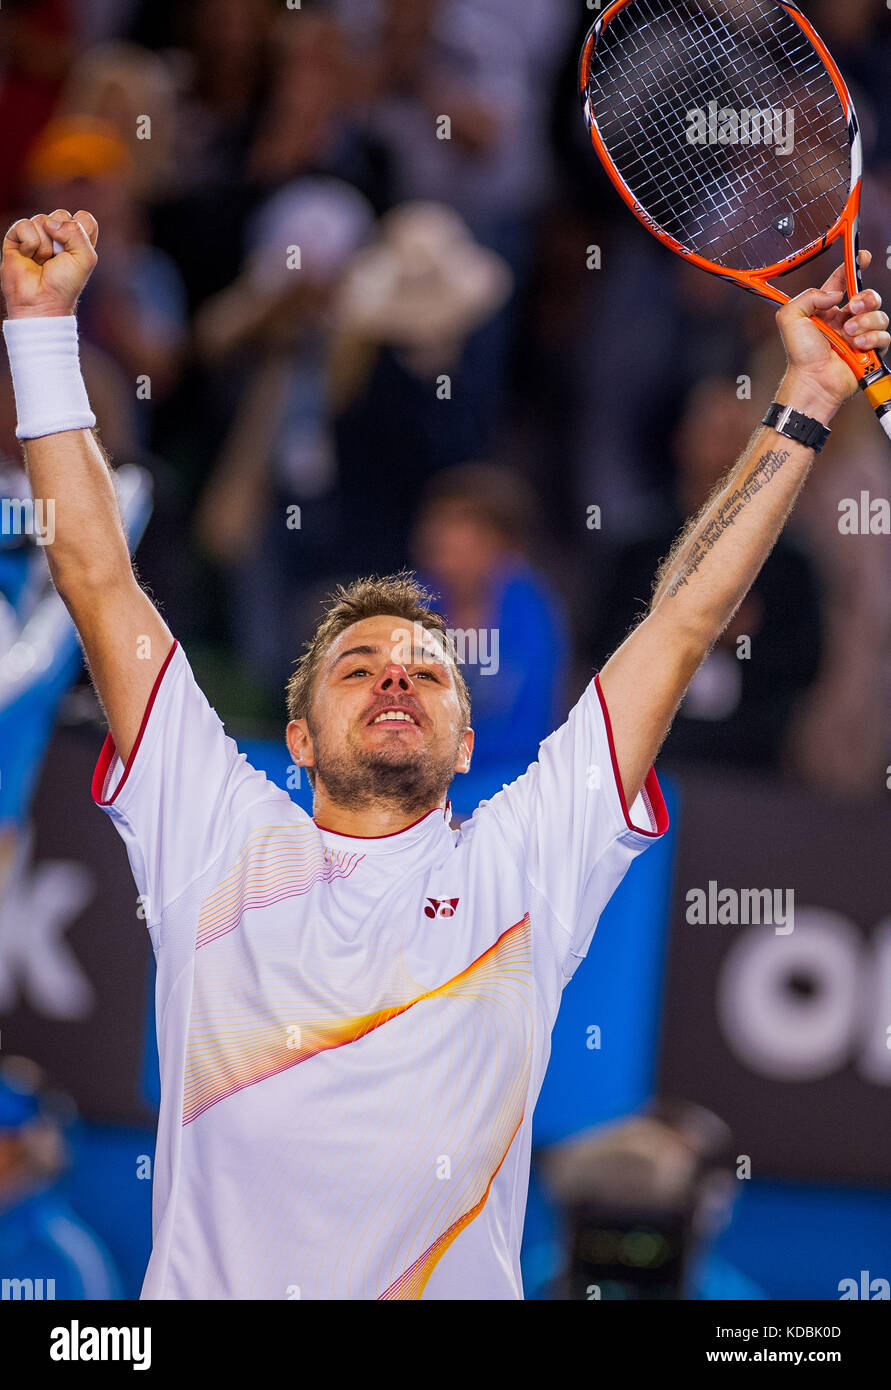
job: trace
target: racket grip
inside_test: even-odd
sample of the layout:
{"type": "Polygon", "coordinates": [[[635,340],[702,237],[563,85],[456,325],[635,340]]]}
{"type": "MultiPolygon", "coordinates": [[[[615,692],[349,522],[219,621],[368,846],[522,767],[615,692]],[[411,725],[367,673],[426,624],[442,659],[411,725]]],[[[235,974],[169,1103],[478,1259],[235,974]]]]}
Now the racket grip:
{"type": "Polygon", "coordinates": [[[878,419],[879,423],[887,436],[891,439],[891,372],[880,359],[878,368],[867,376],[861,383],[862,388],[878,419]]]}
{"type": "Polygon", "coordinates": [[[53,240],[52,244],[53,250],[54,255],[58,254],[64,251],[64,247],[57,241],[53,240]]]}

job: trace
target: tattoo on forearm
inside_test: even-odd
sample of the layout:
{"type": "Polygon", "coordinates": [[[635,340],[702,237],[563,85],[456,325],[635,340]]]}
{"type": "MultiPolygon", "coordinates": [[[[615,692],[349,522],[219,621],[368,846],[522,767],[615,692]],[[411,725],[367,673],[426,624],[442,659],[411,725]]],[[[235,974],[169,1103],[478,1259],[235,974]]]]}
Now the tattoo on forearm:
{"type": "Polygon", "coordinates": [[[672,580],[666,591],[668,597],[674,597],[681,587],[686,585],[690,577],[697,572],[705,557],[717,543],[723,533],[733,524],[745,505],[777,472],[791,455],[789,450],[768,450],[759,460],[747,478],[726,497],[714,516],[710,518],[687,554],[679,571],[672,580]]]}

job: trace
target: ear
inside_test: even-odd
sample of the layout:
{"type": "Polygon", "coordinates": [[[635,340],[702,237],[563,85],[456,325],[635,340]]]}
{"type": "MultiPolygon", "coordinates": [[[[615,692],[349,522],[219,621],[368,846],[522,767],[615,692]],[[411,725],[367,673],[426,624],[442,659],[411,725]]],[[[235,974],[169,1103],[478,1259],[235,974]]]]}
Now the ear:
{"type": "Polygon", "coordinates": [[[286,729],[286,742],[294,764],[299,767],[314,768],[315,764],[312,738],[305,717],[290,722],[286,729]]]}
{"type": "Polygon", "coordinates": [[[474,731],[469,727],[463,734],[459,748],[454,771],[458,773],[465,773],[469,771],[474,743],[474,731]]]}

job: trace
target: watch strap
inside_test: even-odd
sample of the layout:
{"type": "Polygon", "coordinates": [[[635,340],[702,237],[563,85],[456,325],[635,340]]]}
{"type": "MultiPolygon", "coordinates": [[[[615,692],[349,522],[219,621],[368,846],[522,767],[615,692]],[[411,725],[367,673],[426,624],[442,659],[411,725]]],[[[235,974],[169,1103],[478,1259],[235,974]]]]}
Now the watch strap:
{"type": "Polygon", "coordinates": [[[796,410],[792,407],[773,402],[764,417],[762,423],[791,439],[819,453],[832,432],[818,421],[796,410]]]}

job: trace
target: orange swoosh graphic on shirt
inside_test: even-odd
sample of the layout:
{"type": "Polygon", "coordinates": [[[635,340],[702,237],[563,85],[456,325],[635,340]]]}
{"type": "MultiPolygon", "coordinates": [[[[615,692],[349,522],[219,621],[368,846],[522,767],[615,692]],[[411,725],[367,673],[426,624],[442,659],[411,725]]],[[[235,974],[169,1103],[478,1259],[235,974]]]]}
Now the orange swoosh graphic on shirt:
{"type": "Polygon", "coordinates": [[[409,1268],[380,1295],[378,1300],[419,1300],[436,1265],[456,1238],[475,1218],[485,1206],[493,1182],[505,1159],[524,1117],[521,1113],[500,1160],[490,1177],[484,1193],[480,1200],[463,1215],[449,1226],[412,1264],[409,1268]]]}
{"type": "Polygon", "coordinates": [[[188,1124],[216,1103],[241,1090],[276,1075],[323,1052],[355,1042],[424,1001],[445,996],[477,994],[483,982],[513,968],[515,958],[526,948],[530,927],[529,914],[508,929],[477,959],[441,986],[345,1020],[312,1020],[296,1025],[282,1025],[281,1018],[294,1016],[293,1000],[277,1009],[269,998],[262,1001],[269,1017],[257,1021],[255,1005],[249,1007],[246,1028],[240,1028],[237,1004],[233,1002],[226,1015],[227,1036],[222,1040],[212,1026],[203,1030],[197,1014],[192,1017],[184,1077],[183,1125],[188,1124]]]}

